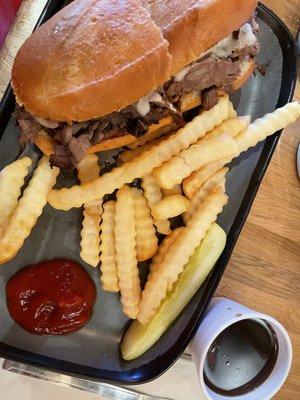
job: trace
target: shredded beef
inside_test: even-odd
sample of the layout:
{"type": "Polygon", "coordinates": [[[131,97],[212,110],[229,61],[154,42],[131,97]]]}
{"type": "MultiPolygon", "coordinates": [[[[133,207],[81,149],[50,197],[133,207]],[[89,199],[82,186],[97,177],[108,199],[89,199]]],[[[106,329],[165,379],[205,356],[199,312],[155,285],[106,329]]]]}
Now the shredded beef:
{"type": "Polygon", "coordinates": [[[225,89],[229,87],[240,73],[239,64],[229,59],[216,59],[212,57],[206,57],[204,60],[197,62],[192,66],[190,71],[182,81],[176,82],[174,79],[166,92],[169,99],[174,102],[178,101],[183,94],[194,90],[201,92],[205,89],[209,88],[212,86],[225,89]]]}
{"type": "Polygon", "coordinates": [[[34,143],[37,134],[41,129],[41,128],[40,124],[33,119],[31,115],[22,108],[18,106],[14,114],[15,117],[18,122],[20,129],[21,134],[19,138],[19,142],[22,148],[23,147],[29,142],[34,143]]]}
{"type": "Polygon", "coordinates": [[[201,96],[201,104],[204,110],[208,110],[215,106],[218,102],[218,91],[216,87],[212,87],[202,91],[201,96]]]}

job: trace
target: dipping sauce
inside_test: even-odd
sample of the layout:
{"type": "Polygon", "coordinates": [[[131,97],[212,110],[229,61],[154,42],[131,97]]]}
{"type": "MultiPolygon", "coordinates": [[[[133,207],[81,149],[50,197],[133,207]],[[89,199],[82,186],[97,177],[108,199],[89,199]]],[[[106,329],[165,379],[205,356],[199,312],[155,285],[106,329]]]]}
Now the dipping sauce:
{"type": "Polygon", "coordinates": [[[238,396],[250,392],[262,384],[270,375],[275,365],[278,354],[278,341],[275,332],[269,324],[262,320],[247,319],[235,323],[224,330],[215,340],[211,346],[206,357],[204,368],[204,379],[207,386],[214,392],[224,396],[238,396]]]}
{"type": "Polygon", "coordinates": [[[77,330],[87,323],[90,318],[92,313],[92,309],[96,296],[96,289],[94,283],[88,274],[81,265],[76,262],[65,259],[55,259],[57,260],[48,261],[24,268],[9,280],[6,286],[7,305],[11,316],[22,328],[31,333],[40,335],[47,334],[51,334],[56,335],[69,333],[77,330]]]}

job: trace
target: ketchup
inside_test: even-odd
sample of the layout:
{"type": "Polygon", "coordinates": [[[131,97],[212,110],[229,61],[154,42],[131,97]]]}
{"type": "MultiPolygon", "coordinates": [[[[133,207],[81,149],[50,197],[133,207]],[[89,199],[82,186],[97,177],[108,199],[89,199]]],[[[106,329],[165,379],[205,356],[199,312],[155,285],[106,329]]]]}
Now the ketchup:
{"type": "Polygon", "coordinates": [[[11,317],[24,329],[31,333],[42,335],[45,334],[51,334],[56,335],[69,333],[77,330],[87,323],[90,318],[92,313],[92,309],[96,296],[96,289],[94,283],[88,274],[81,265],[76,262],[65,259],[58,259],[50,261],[44,262],[24,268],[9,280],[6,286],[7,304],[11,317]]]}

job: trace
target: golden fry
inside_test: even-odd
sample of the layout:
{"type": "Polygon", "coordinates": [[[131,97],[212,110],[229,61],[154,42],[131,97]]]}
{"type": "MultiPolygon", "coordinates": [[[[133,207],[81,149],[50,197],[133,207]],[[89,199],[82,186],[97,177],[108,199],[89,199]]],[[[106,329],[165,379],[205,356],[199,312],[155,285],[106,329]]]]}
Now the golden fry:
{"type": "Polygon", "coordinates": [[[134,196],[135,214],[136,240],[137,260],[141,262],[153,257],[157,250],[158,245],[158,241],[156,236],[156,232],[151,214],[145,198],[142,191],[135,188],[132,189],[134,196]]]}
{"type": "Polygon", "coordinates": [[[165,255],[168,251],[170,247],[174,242],[177,237],[183,232],[185,228],[184,227],[180,227],[174,230],[173,230],[169,236],[166,236],[160,245],[157,252],[153,258],[153,259],[149,268],[150,268],[150,273],[154,272],[157,269],[159,269],[161,263],[165,255]]]}
{"type": "Polygon", "coordinates": [[[176,194],[181,195],[182,193],[182,189],[180,184],[176,184],[178,185],[174,185],[172,188],[168,189],[162,189],[163,198],[164,197],[171,195],[175,195],[176,194]]]}
{"type": "Polygon", "coordinates": [[[231,161],[231,159],[221,159],[217,161],[206,165],[199,169],[195,171],[188,177],[183,180],[182,184],[184,193],[187,198],[192,199],[206,181],[225,165],[231,161]]]}
{"type": "Polygon", "coordinates": [[[249,126],[251,117],[249,116],[239,116],[241,117],[230,118],[226,120],[220,125],[215,128],[211,131],[206,134],[205,139],[209,139],[211,138],[216,137],[224,133],[226,133],[230,134],[233,138],[235,137],[249,126]]]}
{"type": "Polygon", "coordinates": [[[237,155],[237,146],[235,140],[227,133],[220,134],[221,135],[207,139],[205,138],[189,148],[181,152],[179,156],[175,156],[169,161],[163,164],[160,168],[156,168],[153,172],[153,176],[159,185],[164,188],[168,188],[172,187],[176,184],[181,183],[183,179],[189,176],[194,171],[208,164],[223,158],[231,158],[237,155]]]}
{"type": "Polygon", "coordinates": [[[238,147],[238,154],[243,152],[254,146],[261,141],[265,140],[269,136],[291,124],[297,120],[300,116],[300,102],[293,102],[287,104],[283,107],[276,110],[272,113],[267,114],[263,117],[254,121],[248,128],[238,135],[235,139],[238,147]]]}
{"type": "Polygon", "coordinates": [[[123,186],[117,193],[117,200],[115,214],[115,227],[114,227],[116,251],[117,271],[119,283],[119,287],[121,292],[121,301],[123,305],[123,310],[126,315],[135,320],[138,311],[141,293],[139,274],[137,263],[136,244],[135,212],[134,205],[134,196],[132,190],[127,186],[123,186]]]}
{"type": "MultiPolygon", "coordinates": [[[[182,184],[185,195],[190,199],[197,193],[206,180],[210,178],[214,173],[223,167],[227,164],[230,163],[233,157],[221,159],[206,165],[195,171],[191,175],[184,179],[182,184]]],[[[206,135],[204,139],[215,137],[223,133],[229,133],[232,137],[236,137],[239,133],[246,129],[250,122],[250,116],[246,116],[244,117],[238,117],[229,119],[225,121],[218,127],[217,127],[206,135]]]]}
{"type": "Polygon", "coordinates": [[[128,162],[132,160],[136,157],[139,156],[146,151],[150,149],[155,145],[154,143],[155,141],[144,144],[144,145],[141,146],[131,150],[126,150],[122,152],[118,155],[118,160],[120,163],[120,164],[128,162]]]}
{"type": "Polygon", "coordinates": [[[150,142],[148,142],[140,146],[133,149],[126,150],[122,152],[118,155],[118,159],[120,162],[120,164],[131,161],[132,160],[136,157],[139,156],[150,149],[157,145],[171,136],[175,132],[170,132],[150,142]]]}
{"type": "Polygon", "coordinates": [[[223,168],[219,170],[209,178],[191,200],[190,205],[188,211],[184,213],[183,218],[183,219],[186,225],[187,223],[198,208],[200,204],[205,198],[217,185],[222,184],[225,182],[225,176],[229,169],[227,168],[223,168]]]}
{"type": "Polygon", "coordinates": [[[156,203],[153,207],[153,211],[152,212],[155,220],[162,220],[174,217],[180,215],[188,210],[190,201],[185,197],[181,195],[171,195],[163,198],[160,202],[156,203]]]}
{"type": "Polygon", "coordinates": [[[161,188],[157,184],[154,178],[151,174],[146,174],[142,179],[141,184],[142,188],[153,218],[154,218],[154,223],[159,233],[167,235],[171,233],[170,226],[170,222],[167,220],[155,220],[153,213],[154,208],[157,203],[162,200],[162,193],[161,188]]]}
{"type": "MultiPolygon", "coordinates": [[[[140,178],[150,173],[154,168],[158,167],[175,155],[178,155],[182,150],[186,149],[200,138],[227,119],[232,112],[233,107],[227,95],[220,97],[218,104],[209,111],[204,111],[189,123],[158,145],[140,155],[129,162],[122,165],[103,175],[99,178],[86,184],[80,185],[76,185],[71,188],[66,188],[58,190],[52,190],[48,199],[50,204],[55,208],[64,210],[68,210],[74,207],[79,207],[84,203],[101,198],[126,184],[131,182],[136,178],[140,178]]],[[[173,187],[173,185],[167,187],[173,187]]]]}
{"type": "Polygon", "coordinates": [[[100,243],[100,259],[101,263],[100,267],[101,271],[101,278],[102,285],[104,290],[114,292],[118,292],[119,290],[117,271],[114,228],[115,226],[115,215],[116,201],[107,201],[103,206],[102,220],[101,224],[100,243]]]}
{"type": "Polygon", "coordinates": [[[18,199],[21,193],[21,189],[24,184],[24,180],[28,173],[28,170],[32,163],[32,160],[28,157],[24,157],[6,166],[0,173],[0,238],[4,229],[8,223],[11,216],[16,208],[18,204],[18,199]]]}
{"type": "Polygon", "coordinates": [[[0,241],[0,264],[1,264],[13,258],[23,245],[24,241],[29,235],[32,229],[36,224],[39,217],[42,213],[43,209],[47,202],[47,197],[49,192],[54,185],[57,177],[59,173],[59,169],[55,167],[50,167],[48,156],[43,156],[39,162],[37,167],[17,206],[3,232],[3,235],[0,241]]]}
{"type": "MultiPolygon", "coordinates": [[[[100,226],[102,210],[102,199],[100,200],[95,200],[92,202],[84,204],[82,227],[80,234],[81,234],[81,243],[80,241],[81,248],[80,255],[83,260],[88,264],[95,267],[99,264],[100,258],[99,254],[100,252],[100,226]]],[[[96,154],[89,154],[77,165],[78,177],[82,183],[86,183],[99,177],[100,172],[100,168],[98,164],[98,158],[96,154]]]]}
{"type": "Polygon", "coordinates": [[[82,259],[88,264],[95,267],[99,264],[100,258],[99,254],[100,252],[100,226],[102,210],[102,200],[95,200],[92,206],[90,202],[88,205],[84,205],[82,228],[80,233],[81,237],[81,241],[80,244],[81,248],[80,255],[82,259]]]}
{"type": "Polygon", "coordinates": [[[86,183],[94,180],[98,178],[100,173],[100,167],[98,164],[98,156],[95,154],[89,154],[84,157],[84,158],[78,165],[77,167],[78,177],[81,183],[86,183]]]}
{"type": "Polygon", "coordinates": [[[159,267],[149,275],[149,278],[143,291],[137,318],[140,323],[145,324],[149,322],[155,314],[157,309],[166,295],[168,290],[174,283],[194,252],[221,211],[227,202],[227,196],[218,190],[212,192],[206,197],[188,223],[182,234],[177,237],[165,255],[159,267]]]}

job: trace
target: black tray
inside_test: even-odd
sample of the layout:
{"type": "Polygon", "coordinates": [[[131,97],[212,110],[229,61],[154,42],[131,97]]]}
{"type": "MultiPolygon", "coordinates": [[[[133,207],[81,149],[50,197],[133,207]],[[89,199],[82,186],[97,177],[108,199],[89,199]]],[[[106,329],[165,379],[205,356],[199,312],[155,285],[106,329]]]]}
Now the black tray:
{"type": "MultiPolygon", "coordinates": [[[[72,258],[79,261],[79,232],[81,213],[77,209],[66,212],[55,211],[48,205],[28,240],[15,259],[1,267],[0,284],[0,356],[61,372],[91,379],[97,379],[116,383],[129,384],[142,383],[155,378],[172,365],[191,340],[219,283],[256,194],[279,138],[279,132],[260,145],[244,154],[232,163],[227,182],[227,191],[230,201],[218,221],[228,234],[226,248],[205,283],[171,327],[151,349],[138,359],[128,362],[122,360],[118,347],[122,334],[128,323],[121,311],[118,295],[104,292],[100,289],[98,271],[84,265],[98,286],[98,297],[92,319],[83,329],[76,333],[59,337],[35,336],[24,331],[12,321],[6,309],[5,294],[5,284],[10,277],[23,266],[45,259],[61,256],[72,258]]],[[[259,58],[260,63],[269,63],[266,77],[256,74],[240,92],[234,95],[232,99],[240,115],[251,114],[254,119],[289,102],[293,95],[296,79],[296,52],[294,40],[285,25],[269,10],[264,5],[259,5],[258,16],[261,29],[259,36],[262,48],[259,58]]],[[[11,116],[15,101],[9,87],[0,105],[0,169],[15,158],[18,152],[17,137],[17,129],[11,116]]],[[[44,21],[60,8],[63,2],[53,0],[48,3],[38,24],[44,21]]]]}

